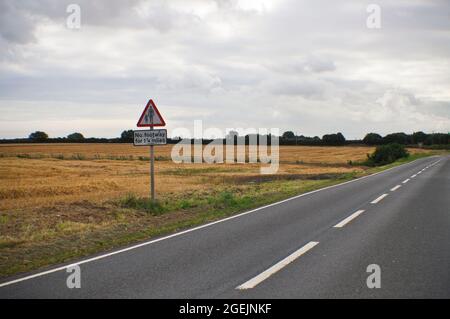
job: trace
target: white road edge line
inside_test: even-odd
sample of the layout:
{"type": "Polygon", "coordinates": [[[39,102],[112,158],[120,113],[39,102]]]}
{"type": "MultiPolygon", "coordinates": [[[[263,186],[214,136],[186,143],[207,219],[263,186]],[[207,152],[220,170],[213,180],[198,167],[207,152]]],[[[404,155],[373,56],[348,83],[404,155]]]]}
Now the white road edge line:
{"type": "Polygon", "coordinates": [[[311,249],[316,246],[320,242],[310,242],[305,245],[290,255],[269,268],[263,272],[244,283],[235,288],[239,290],[244,290],[253,288],[277,272],[291,263],[311,249]]]}
{"type": "MultiPolygon", "coordinates": [[[[237,218],[274,206],[321,191],[342,186],[351,183],[364,179],[388,172],[395,169],[413,164],[420,159],[418,159],[411,162],[397,166],[365,176],[338,184],[329,186],[309,192],[288,198],[284,200],[264,206],[245,212],[222,219],[182,231],[166,236],[145,242],[98,256],[69,264],[42,272],[37,273],[6,282],[0,284],[0,288],[6,286],[28,280],[63,270],[74,265],[80,265],[112,256],[118,254],[165,240],[198,230],[223,222],[237,218]]],[[[433,156],[429,158],[435,157],[433,156]]]]}
{"type": "Polygon", "coordinates": [[[343,227],[351,221],[357,217],[365,211],[366,210],[359,210],[357,211],[340,222],[334,226],[332,227],[337,228],[341,228],[343,227]]]}
{"type": "Polygon", "coordinates": [[[389,195],[385,193],[385,194],[382,195],[377,198],[370,203],[372,204],[376,204],[386,197],[387,196],[389,195]]]}
{"type": "Polygon", "coordinates": [[[406,184],[410,179],[409,178],[405,180],[401,183],[406,184]]]}
{"type": "Polygon", "coordinates": [[[390,191],[394,192],[395,191],[401,187],[401,185],[396,185],[396,186],[390,189],[390,191]]]}

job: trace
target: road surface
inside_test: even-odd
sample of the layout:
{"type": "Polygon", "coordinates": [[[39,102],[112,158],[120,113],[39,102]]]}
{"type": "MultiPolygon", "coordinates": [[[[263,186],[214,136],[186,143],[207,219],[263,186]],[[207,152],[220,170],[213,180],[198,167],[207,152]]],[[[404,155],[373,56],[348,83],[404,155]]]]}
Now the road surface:
{"type": "Polygon", "coordinates": [[[401,297],[422,298],[450,298],[450,157],[431,157],[418,160],[371,176],[306,194],[217,222],[173,235],[79,261],[82,288],[69,289],[66,284],[68,276],[65,265],[43,272],[7,279],[0,283],[0,298],[397,298],[401,297]],[[380,268],[379,288],[368,288],[366,279],[374,273],[366,271],[369,265],[380,268]]]}

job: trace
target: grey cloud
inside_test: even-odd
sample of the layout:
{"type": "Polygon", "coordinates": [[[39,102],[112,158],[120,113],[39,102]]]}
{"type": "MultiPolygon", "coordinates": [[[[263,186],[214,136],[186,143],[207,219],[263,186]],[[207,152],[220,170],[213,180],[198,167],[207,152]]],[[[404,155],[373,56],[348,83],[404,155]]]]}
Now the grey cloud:
{"type": "MultiPolygon", "coordinates": [[[[254,7],[243,9],[237,0],[211,2],[198,0],[186,1],[76,1],[62,0],[20,1],[0,0],[0,59],[0,110],[12,105],[19,109],[22,104],[29,110],[36,108],[38,123],[53,125],[48,119],[86,119],[86,131],[96,132],[107,106],[111,106],[111,118],[131,118],[120,124],[104,119],[105,129],[112,137],[125,126],[134,124],[132,120],[149,96],[155,98],[167,117],[169,125],[190,126],[192,119],[203,118],[208,126],[227,127],[261,126],[300,130],[302,134],[317,135],[339,130],[351,137],[360,137],[369,129],[377,132],[450,129],[448,58],[450,54],[448,13],[450,6],[447,1],[379,1],[382,8],[382,30],[368,30],[365,25],[367,1],[276,1],[265,10],[254,7]],[[79,3],[82,9],[82,29],[74,32],[64,28],[65,8],[71,2],[79,3]],[[90,109],[73,115],[76,105],[90,109]]],[[[5,126],[16,111],[10,106],[0,119],[5,126]]],[[[28,121],[21,130],[28,131],[28,121]]]]}
{"type": "Polygon", "coordinates": [[[147,2],[143,0],[132,0],[128,1],[116,0],[101,1],[79,0],[75,1],[71,0],[23,0],[19,1],[9,0],[0,0],[0,34],[4,39],[13,43],[26,43],[35,40],[35,29],[38,24],[46,19],[52,20],[64,25],[69,13],[66,12],[67,6],[74,3],[79,5],[81,9],[81,21],[83,26],[106,26],[112,28],[138,28],[151,27],[157,30],[164,32],[169,30],[176,25],[183,23],[191,23],[196,18],[189,14],[183,14],[172,8],[168,2],[162,0],[147,2]],[[144,4],[151,4],[148,6],[141,6],[144,4]]]}
{"type": "Polygon", "coordinates": [[[310,80],[291,79],[289,80],[283,80],[279,82],[272,84],[270,90],[273,93],[277,95],[298,95],[310,99],[323,99],[326,88],[323,82],[310,80]]]}
{"type": "Polygon", "coordinates": [[[304,67],[308,70],[319,73],[322,72],[328,71],[332,71],[336,70],[336,66],[334,62],[329,60],[317,58],[312,57],[309,61],[308,61],[306,66],[304,67]]]}
{"type": "Polygon", "coordinates": [[[34,26],[34,22],[31,16],[27,14],[16,7],[12,1],[5,0],[0,2],[0,36],[5,40],[9,42],[16,43],[26,43],[35,40],[33,32],[34,26]]]}
{"type": "Polygon", "coordinates": [[[336,67],[335,63],[330,59],[312,55],[307,56],[307,57],[287,58],[288,61],[280,63],[272,63],[268,64],[268,68],[272,69],[278,72],[290,74],[296,74],[309,72],[312,73],[318,73],[330,71],[335,71],[336,67]]]}
{"type": "Polygon", "coordinates": [[[428,105],[428,109],[426,108],[422,109],[422,111],[427,111],[432,114],[435,114],[442,117],[446,118],[450,118],[450,101],[428,101],[426,104],[428,105]]]}

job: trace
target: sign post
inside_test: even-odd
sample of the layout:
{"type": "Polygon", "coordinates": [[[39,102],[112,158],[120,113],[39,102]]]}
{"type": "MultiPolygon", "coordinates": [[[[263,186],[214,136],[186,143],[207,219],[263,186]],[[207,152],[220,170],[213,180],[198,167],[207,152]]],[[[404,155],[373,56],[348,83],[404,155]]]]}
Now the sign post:
{"type": "MultiPolygon", "coordinates": [[[[155,202],[155,189],[154,170],[154,146],[152,143],[150,146],[150,177],[151,183],[150,181],[151,187],[151,191],[150,189],[151,196],[151,200],[155,202]]],[[[153,108],[149,108],[150,125],[151,123],[150,130],[153,131],[154,129],[153,125],[154,123],[153,119],[154,117],[154,113],[153,108]]]]}
{"type": "Polygon", "coordinates": [[[134,131],[134,146],[150,146],[150,196],[152,201],[155,201],[156,197],[155,192],[154,163],[154,145],[162,145],[167,143],[167,131],[162,129],[158,130],[153,129],[156,126],[165,126],[165,122],[158,110],[153,100],[149,100],[149,101],[137,124],[138,127],[150,127],[150,130],[145,131],[141,130],[137,131],[134,131]]]}

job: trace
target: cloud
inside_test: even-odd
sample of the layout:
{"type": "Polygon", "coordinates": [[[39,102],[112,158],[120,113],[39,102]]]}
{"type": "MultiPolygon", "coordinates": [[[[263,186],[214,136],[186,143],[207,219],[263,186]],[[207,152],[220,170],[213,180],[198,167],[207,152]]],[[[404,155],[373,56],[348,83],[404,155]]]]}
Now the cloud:
{"type": "Polygon", "coordinates": [[[35,40],[33,33],[34,23],[31,15],[25,13],[15,6],[13,2],[9,1],[0,1],[0,35],[4,41],[15,43],[25,43],[30,42],[35,40]]]}
{"type": "Polygon", "coordinates": [[[282,130],[292,129],[301,134],[319,135],[340,130],[348,137],[361,138],[368,130],[383,133],[394,131],[437,130],[450,131],[450,77],[449,73],[450,7],[447,1],[379,1],[382,11],[382,29],[372,30],[366,28],[368,1],[302,1],[286,0],[242,1],[238,0],[220,1],[193,0],[153,1],[77,1],[81,8],[81,30],[72,30],[65,27],[66,6],[74,1],[64,0],[17,1],[0,0],[0,137],[26,136],[33,126],[29,121],[10,121],[23,118],[20,112],[27,110],[42,129],[63,135],[74,130],[72,118],[85,135],[116,136],[124,129],[131,128],[149,97],[154,98],[166,118],[169,130],[179,126],[190,127],[194,119],[204,119],[205,126],[228,127],[278,127],[282,130]],[[69,125],[55,124],[62,119],[69,125]]]}

